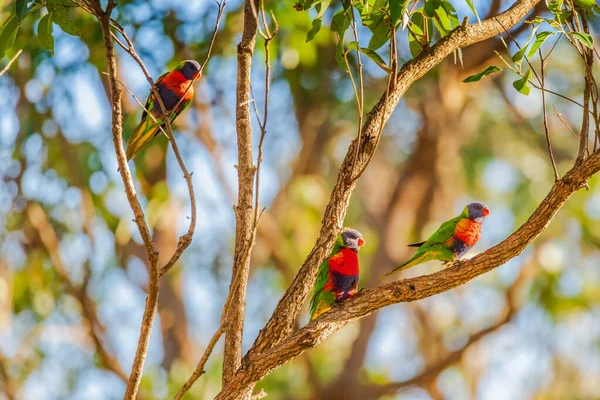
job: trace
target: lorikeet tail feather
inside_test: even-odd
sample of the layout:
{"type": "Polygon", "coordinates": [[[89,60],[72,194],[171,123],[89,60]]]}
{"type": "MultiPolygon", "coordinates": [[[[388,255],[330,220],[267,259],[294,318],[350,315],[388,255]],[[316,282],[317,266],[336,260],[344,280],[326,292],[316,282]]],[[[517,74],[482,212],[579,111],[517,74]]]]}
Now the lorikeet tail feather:
{"type": "Polygon", "coordinates": [[[316,306],[316,307],[310,318],[312,320],[318,317],[318,316],[331,309],[331,306],[326,303],[322,301],[316,306]]]}
{"type": "Polygon", "coordinates": [[[412,257],[407,261],[394,269],[380,278],[379,281],[380,281],[392,274],[402,269],[408,268],[424,262],[428,261],[432,259],[431,255],[429,251],[425,252],[418,252],[412,257]]]}
{"type": "Polygon", "coordinates": [[[406,245],[409,247],[420,247],[427,242],[425,241],[417,243],[406,245]]]}
{"type": "Polygon", "coordinates": [[[155,137],[158,132],[159,127],[154,124],[150,127],[148,127],[146,121],[142,121],[136,128],[129,139],[127,143],[126,150],[126,155],[128,161],[136,155],[145,148],[148,143],[155,137]]]}

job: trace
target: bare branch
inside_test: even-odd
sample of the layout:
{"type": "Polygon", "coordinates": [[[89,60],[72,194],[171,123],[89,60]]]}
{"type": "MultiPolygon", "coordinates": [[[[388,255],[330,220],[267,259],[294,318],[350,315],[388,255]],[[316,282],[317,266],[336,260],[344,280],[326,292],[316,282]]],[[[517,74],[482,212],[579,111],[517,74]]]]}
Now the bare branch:
{"type": "Polygon", "coordinates": [[[238,45],[237,54],[238,67],[236,97],[236,122],[238,157],[237,169],[238,173],[238,195],[237,204],[234,208],[236,221],[235,247],[229,298],[224,311],[227,328],[225,335],[223,370],[223,384],[227,383],[241,364],[241,347],[245,306],[246,290],[248,279],[251,249],[253,245],[253,185],[256,168],[253,164],[252,151],[252,133],[250,108],[251,92],[251,75],[252,57],[255,47],[257,28],[257,23],[252,11],[254,0],[246,0],[244,10],[244,26],[241,41],[238,45]]]}
{"type": "Polygon", "coordinates": [[[204,367],[214,348],[224,331],[224,327],[221,325],[217,330],[209,342],[201,359],[192,375],[185,383],[179,391],[174,397],[173,400],[180,400],[196,381],[197,379],[205,373],[204,367]]]}
{"type": "Polygon", "coordinates": [[[547,145],[549,156],[554,173],[555,181],[556,182],[560,179],[553,153],[550,138],[546,105],[545,90],[544,92],[545,82],[545,73],[544,69],[545,65],[545,61],[542,56],[541,50],[538,50],[541,61],[540,62],[540,82],[542,99],[543,117],[543,123],[547,145]]]}
{"type": "MultiPolygon", "coordinates": [[[[590,115],[589,110],[590,100],[592,92],[592,88],[594,80],[592,71],[594,56],[592,49],[586,49],[582,47],[583,49],[581,53],[584,62],[585,74],[584,83],[583,106],[584,106],[581,129],[579,137],[580,141],[578,156],[577,160],[582,160],[588,153],[588,145],[589,123],[590,115]]],[[[586,33],[590,32],[585,17],[583,20],[586,32],[586,33]]]]}
{"type": "Polygon", "coordinates": [[[138,343],[124,399],[132,400],[136,398],[143,371],[146,356],[149,344],[150,335],[157,307],[159,287],[158,252],[154,244],[135,190],[123,147],[121,93],[117,80],[117,69],[116,56],[110,30],[110,11],[104,12],[97,0],[92,7],[96,17],[100,23],[102,30],[108,68],[111,99],[113,144],[116,152],[119,169],[124,184],[127,197],[135,216],[134,220],[140,232],[149,260],[149,272],[148,295],[142,321],[138,343]]]}
{"type": "Polygon", "coordinates": [[[9,61],[7,65],[0,71],[0,77],[6,73],[14,62],[16,61],[23,51],[21,48],[9,61]]]}

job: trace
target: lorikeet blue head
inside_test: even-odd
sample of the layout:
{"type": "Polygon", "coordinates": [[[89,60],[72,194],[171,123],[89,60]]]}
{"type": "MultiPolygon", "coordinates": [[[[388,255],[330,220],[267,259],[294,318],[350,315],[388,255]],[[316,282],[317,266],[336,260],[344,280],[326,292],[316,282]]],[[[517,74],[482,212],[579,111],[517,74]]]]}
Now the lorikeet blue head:
{"type": "Polygon", "coordinates": [[[363,238],[361,233],[356,230],[349,228],[344,228],[341,234],[341,237],[343,242],[343,246],[358,252],[360,246],[364,245],[365,242],[363,238]]]}
{"type": "Polygon", "coordinates": [[[489,209],[482,203],[476,202],[468,204],[465,208],[465,211],[468,218],[474,221],[481,223],[484,217],[488,216],[490,213],[489,209]]]}
{"type": "Polygon", "coordinates": [[[180,63],[176,69],[180,71],[182,75],[184,75],[186,79],[192,80],[197,78],[200,74],[200,68],[201,68],[199,63],[193,60],[187,60],[180,63]]]}

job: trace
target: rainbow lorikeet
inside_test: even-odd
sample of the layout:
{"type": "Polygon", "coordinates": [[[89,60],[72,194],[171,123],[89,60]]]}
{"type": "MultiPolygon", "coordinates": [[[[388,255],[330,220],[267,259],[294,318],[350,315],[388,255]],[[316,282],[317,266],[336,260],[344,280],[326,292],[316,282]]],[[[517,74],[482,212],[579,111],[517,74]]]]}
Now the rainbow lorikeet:
{"type": "Polygon", "coordinates": [[[434,260],[440,260],[445,263],[455,261],[461,257],[477,243],[480,237],[481,229],[484,218],[490,214],[489,210],[484,204],[476,202],[467,205],[459,216],[443,223],[436,232],[423,242],[409,245],[411,247],[419,247],[417,251],[410,259],[387,274],[383,276],[380,280],[401,269],[408,268],[427,261],[434,260]]]}
{"type": "MultiPolygon", "coordinates": [[[[172,71],[161,75],[155,83],[157,87],[167,112],[173,111],[170,115],[171,124],[191,102],[194,95],[193,83],[201,77],[200,64],[192,60],[187,60],[182,62],[172,71]]],[[[165,127],[162,118],[162,109],[153,92],[151,92],[147,99],[144,111],[140,122],[127,142],[126,151],[127,161],[136,156],[160,131],[160,126],[165,127]],[[147,114],[146,110],[152,113],[158,124],[150,117],[147,114]]]]}
{"type": "Polygon", "coordinates": [[[338,236],[330,255],[323,261],[319,267],[317,278],[310,304],[310,312],[311,320],[315,318],[332,307],[334,303],[340,303],[353,296],[356,292],[359,276],[359,263],[357,254],[360,248],[365,242],[360,232],[346,227],[338,236]]]}

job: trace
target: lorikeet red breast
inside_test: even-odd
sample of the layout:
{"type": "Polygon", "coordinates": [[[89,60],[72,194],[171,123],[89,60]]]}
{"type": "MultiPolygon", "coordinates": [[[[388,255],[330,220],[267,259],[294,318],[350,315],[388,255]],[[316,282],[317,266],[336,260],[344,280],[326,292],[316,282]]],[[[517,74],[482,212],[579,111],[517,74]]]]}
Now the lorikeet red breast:
{"type": "MultiPolygon", "coordinates": [[[[200,64],[192,60],[187,60],[180,63],[175,69],[160,76],[156,82],[157,89],[168,113],[173,111],[170,115],[171,124],[192,101],[194,94],[193,83],[200,78],[200,64]]],[[[140,122],[127,142],[126,150],[127,160],[129,160],[137,155],[160,131],[160,125],[164,128],[165,124],[163,120],[162,111],[160,104],[151,90],[146,103],[145,107],[155,118],[158,124],[144,111],[140,122]]]]}
{"type": "Polygon", "coordinates": [[[357,255],[360,247],[365,243],[361,233],[351,228],[345,228],[338,237],[330,254],[320,265],[310,305],[310,312],[311,320],[315,318],[332,307],[334,303],[340,303],[353,296],[356,292],[359,276],[359,263],[357,255]]]}
{"type": "Polygon", "coordinates": [[[419,248],[415,254],[407,261],[379,279],[380,280],[401,269],[408,268],[427,261],[434,260],[440,260],[446,263],[455,261],[460,258],[477,243],[480,237],[483,220],[490,213],[488,208],[483,204],[478,202],[469,204],[465,207],[460,215],[442,224],[435,233],[431,235],[427,241],[410,245],[409,246],[419,248]]]}

